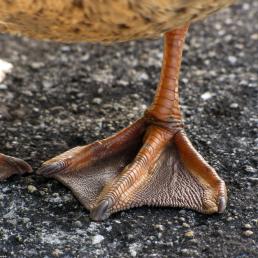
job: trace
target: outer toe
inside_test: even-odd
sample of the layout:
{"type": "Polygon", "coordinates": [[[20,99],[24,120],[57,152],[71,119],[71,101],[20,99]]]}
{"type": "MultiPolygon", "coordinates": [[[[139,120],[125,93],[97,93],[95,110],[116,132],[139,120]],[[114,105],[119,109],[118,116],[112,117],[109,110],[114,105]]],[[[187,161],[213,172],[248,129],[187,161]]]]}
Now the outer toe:
{"type": "Polygon", "coordinates": [[[90,216],[93,220],[98,221],[102,221],[108,218],[110,214],[108,211],[112,204],[111,200],[107,199],[109,200],[104,200],[99,203],[97,207],[92,210],[90,216]]]}

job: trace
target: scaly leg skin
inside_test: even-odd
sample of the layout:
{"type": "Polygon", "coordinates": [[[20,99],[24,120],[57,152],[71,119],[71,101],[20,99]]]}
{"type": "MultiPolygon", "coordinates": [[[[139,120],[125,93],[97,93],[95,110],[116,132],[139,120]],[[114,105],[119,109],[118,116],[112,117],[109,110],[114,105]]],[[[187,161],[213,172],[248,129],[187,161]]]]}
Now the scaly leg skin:
{"type": "Polygon", "coordinates": [[[91,213],[91,218],[97,221],[105,220],[113,213],[123,210],[144,205],[157,206],[186,207],[207,214],[218,212],[223,212],[226,206],[227,198],[225,183],[194,148],[184,132],[179,104],[178,85],[178,80],[184,41],[188,26],[184,27],[165,34],[164,58],[159,86],[153,103],[143,118],[137,121],[127,128],[113,136],[86,146],[78,147],[64,153],[44,163],[37,173],[56,179],[71,189],[74,194],[79,200],[91,213]]]}
{"type": "Polygon", "coordinates": [[[17,174],[21,175],[25,173],[29,173],[33,171],[32,170],[31,166],[24,161],[20,159],[8,156],[0,153],[0,181],[2,181],[12,176],[13,175],[17,174]]]}

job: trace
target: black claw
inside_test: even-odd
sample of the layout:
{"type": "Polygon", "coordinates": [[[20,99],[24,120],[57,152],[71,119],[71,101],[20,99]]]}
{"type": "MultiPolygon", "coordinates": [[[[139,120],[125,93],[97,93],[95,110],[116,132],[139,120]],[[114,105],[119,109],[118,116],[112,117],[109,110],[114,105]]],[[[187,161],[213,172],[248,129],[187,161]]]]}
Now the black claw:
{"type": "Polygon", "coordinates": [[[46,176],[50,176],[54,174],[62,171],[67,167],[65,163],[66,162],[60,161],[58,162],[57,162],[50,164],[43,165],[42,167],[37,170],[36,174],[46,176]]]}
{"type": "Polygon", "coordinates": [[[224,196],[220,196],[222,197],[219,197],[218,204],[218,213],[223,213],[226,208],[226,198],[224,196]]]}
{"type": "Polygon", "coordinates": [[[111,207],[113,202],[110,197],[109,199],[101,201],[96,208],[95,208],[91,211],[90,216],[93,220],[98,221],[102,221],[108,218],[110,214],[108,211],[111,207]]]}

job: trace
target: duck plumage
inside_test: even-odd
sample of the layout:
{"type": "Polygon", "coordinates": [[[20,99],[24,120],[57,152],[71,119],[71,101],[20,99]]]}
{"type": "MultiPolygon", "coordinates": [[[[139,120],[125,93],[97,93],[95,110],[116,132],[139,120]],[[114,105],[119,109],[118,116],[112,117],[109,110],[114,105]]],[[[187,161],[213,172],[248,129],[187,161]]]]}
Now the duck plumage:
{"type": "Polygon", "coordinates": [[[159,35],[190,22],[203,18],[216,11],[230,4],[234,0],[0,0],[0,32],[22,35],[41,40],[49,40],[65,42],[109,42],[126,41],[141,38],[147,38],[158,37],[159,35]]]}

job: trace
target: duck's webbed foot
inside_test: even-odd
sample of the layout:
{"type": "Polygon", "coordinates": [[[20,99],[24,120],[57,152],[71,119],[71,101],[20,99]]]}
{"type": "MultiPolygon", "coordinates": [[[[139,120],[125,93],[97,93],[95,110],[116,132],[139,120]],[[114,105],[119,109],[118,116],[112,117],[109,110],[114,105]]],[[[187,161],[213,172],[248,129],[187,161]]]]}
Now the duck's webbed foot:
{"type": "Polygon", "coordinates": [[[85,207],[90,210],[92,219],[101,220],[108,218],[114,212],[145,205],[152,206],[160,206],[183,207],[193,209],[203,213],[223,212],[227,201],[225,183],[219,178],[214,169],[209,166],[193,147],[182,129],[176,127],[168,130],[156,125],[151,125],[143,118],[119,133],[107,139],[85,146],[75,148],[56,157],[44,163],[38,173],[56,179],[71,189],[74,194],[85,207]]]}
{"type": "Polygon", "coordinates": [[[95,220],[104,220],[111,214],[118,211],[143,205],[183,207],[190,208],[205,213],[223,212],[225,208],[227,199],[225,183],[219,177],[213,168],[209,166],[201,156],[193,147],[182,129],[182,121],[179,104],[178,81],[183,45],[188,26],[166,34],[165,39],[164,58],[160,81],[154,101],[145,116],[129,127],[110,138],[82,147],[75,148],[46,162],[38,173],[55,178],[70,188],[83,205],[91,212],[91,217],[95,220]]]}
{"type": "Polygon", "coordinates": [[[8,178],[13,175],[17,174],[21,175],[25,173],[29,173],[33,171],[32,170],[31,166],[24,161],[20,159],[8,156],[0,153],[0,181],[4,180],[8,178]]]}

